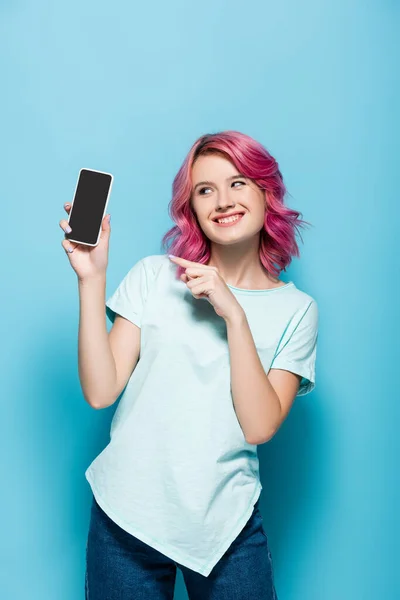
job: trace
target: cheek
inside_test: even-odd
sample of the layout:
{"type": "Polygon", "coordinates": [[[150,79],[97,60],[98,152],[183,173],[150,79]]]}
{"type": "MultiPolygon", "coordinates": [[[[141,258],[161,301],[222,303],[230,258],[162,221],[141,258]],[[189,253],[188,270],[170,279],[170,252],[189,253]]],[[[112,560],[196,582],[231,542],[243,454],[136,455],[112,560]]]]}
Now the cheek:
{"type": "Polygon", "coordinates": [[[265,200],[263,196],[262,197],[257,193],[255,194],[253,190],[247,201],[248,202],[248,207],[254,218],[262,223],[264,222],[266,210],[265,200]]]}
{"type": "Polygon", "coordinates": [[[251,210],[252,216],[252,223],[255,229],[258,231],[264,227],[265,221],[265,210],[263,206],[256,206],[251,210]]]}
{"type": "Polygon", "coordinates": [[[210,207],[208,207],[207,203],[205,200],[202,202],[193,202],[192,205],[192,211],[197,217],[198,221],[203,221],[208,220],[209,215],[211,211],[210,207]]]}
{"type": "Polygon", "coordinates": [[[201,218],[201,212],[200,208],[197,203],[192,201],[190,207],[191,205],[191,210],[195,218],[199,218],[199,215],[201,218]]]}
{"type": "Polygon", "coordinates": [[[257,198],[257,207],[260,218],[264,220],[265,215],[266,211],[266,202],[264,194],[259,194],[257,198]]]}
{"type": "Polygon", "coordinates": [[[264,227],[265,223],[265,219],[266,215],[265,208],[262,208],[262,210],[260,210],[259,223],[261,228],[264,227]]]}

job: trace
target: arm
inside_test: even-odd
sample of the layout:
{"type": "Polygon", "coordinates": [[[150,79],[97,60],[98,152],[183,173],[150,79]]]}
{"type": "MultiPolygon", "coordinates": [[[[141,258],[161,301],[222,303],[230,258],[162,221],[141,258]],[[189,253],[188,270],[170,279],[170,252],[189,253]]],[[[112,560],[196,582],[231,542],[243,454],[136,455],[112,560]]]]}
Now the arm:
{"type": "Polygon", "coordinates": [[[140,328],[123,317],[117,315],[109,334],[106,327],[106,315],[104,309],[106,280],[103,276],[78,281],[80,305],[78,341],[78,355],[79,375],[84,397],[90,406],[97,409],[108,407],[114,403],[124,388],[138,360],[140,348],[140,328]]]}
{"type": "Polygon", "coordinates": [[[231,370],[231,386],[234,405],[237,416],[247,441],[252,444],[261,444],[270,440],[276,432],[288,414],[298,391],[301,378],[300,376],[285,370],[273,369],[267,376],[258,355],[244,310],[239,310],[233,318],[226,320],[231,370]]]}

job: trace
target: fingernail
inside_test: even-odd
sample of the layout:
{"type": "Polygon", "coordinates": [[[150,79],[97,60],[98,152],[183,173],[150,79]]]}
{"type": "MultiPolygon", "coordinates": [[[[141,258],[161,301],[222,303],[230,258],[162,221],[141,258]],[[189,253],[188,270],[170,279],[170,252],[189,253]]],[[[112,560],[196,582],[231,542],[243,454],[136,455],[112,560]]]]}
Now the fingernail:
{"type": "Polygon", "coordinates": [[[111,218],[111,214],[109,214],[108,217],[108,222],[110,222],[111,218]]]}
{"type": "Polygon", "coordinates": [[[68,204],[67,202],[65,205],[66,208],[69,208],[70,206],[69,202],[68,204]]]}
{"type": "Polygon", "coordinates": [[[70,226],[68,224],[65,228],[65,232],[70,233],[72,230],[70,226]]]}
{"type": "Polygon", "coordinates": [[[177,256],[170,254],[167,255],[170,257],[176,258],[175,257],[177,256]]]}

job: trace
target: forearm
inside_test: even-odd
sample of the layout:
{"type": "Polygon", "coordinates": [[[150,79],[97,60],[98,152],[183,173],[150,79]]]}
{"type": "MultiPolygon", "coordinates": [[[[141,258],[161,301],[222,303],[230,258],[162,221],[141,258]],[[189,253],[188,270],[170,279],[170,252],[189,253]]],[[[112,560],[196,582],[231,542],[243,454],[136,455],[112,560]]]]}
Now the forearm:
{"type": "Polygon", "coordinates": [[[111,349],[106,326],[105,301],[106,276],[83,281],[78,280],[80,305],[78,341],[78,363],[80,382],[85,399],[93,408],[102,408],[112,404],[114,392],[116,388],[116,368],[114,359],[111,349]]]}
{"type": "Polygon", "coordinates": [[[266,374],[257,352],[252,335],[245,313],[241,309],[234,318],[226,321],[230,360],[231,389],[235,411],[246,439],[249,443],[256,444],[262,443],[271,438],[280,420],[281,406],[277,395],[266,374]]]}

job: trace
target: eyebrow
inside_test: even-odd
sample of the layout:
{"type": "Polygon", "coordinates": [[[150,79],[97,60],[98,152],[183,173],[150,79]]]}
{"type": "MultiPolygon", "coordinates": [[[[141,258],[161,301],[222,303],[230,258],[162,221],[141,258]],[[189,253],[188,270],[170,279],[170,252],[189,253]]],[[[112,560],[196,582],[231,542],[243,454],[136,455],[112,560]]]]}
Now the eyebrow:
{"type": "MultiPolygon", "coordinates": [[[[198,186],[203,185],[215,185],[214,182],[210,181],[201,181],[196,184],[193,189],[194,191],[198,186]]],[[[246,177],[242,174],[237,174],[235,175],[230,177],[226,179],[226,181],[230,181],[234,179],[240,178],[244,178],[246,177]]]]}

